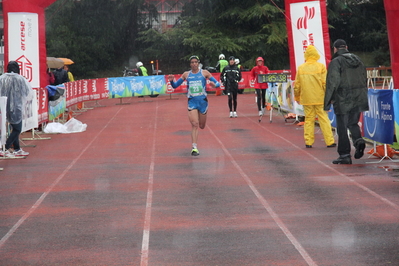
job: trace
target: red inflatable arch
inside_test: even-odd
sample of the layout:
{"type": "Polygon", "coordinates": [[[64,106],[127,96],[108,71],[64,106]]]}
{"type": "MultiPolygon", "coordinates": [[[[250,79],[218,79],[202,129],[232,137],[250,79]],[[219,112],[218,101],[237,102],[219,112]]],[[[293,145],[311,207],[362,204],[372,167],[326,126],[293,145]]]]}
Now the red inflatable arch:
{"type": "Polygon", "coordinates": [[[46,82],[46,67],[47,69],[46,60],[46,49],[45,26],[45,16],[44,12],[45,8],[57,0],[3,0],[2,5],[3,3],[4,30],[4,39],[5,43],[4,60],[6,64],[10,60],[16,60],[16,58],[9,58],[9,47],[8,43],[9,35],[9,25],[8,14],[12,12],[19,12],[34,13],[38,15],[38,24],[39,56],[39,68],[38,72],[39,86],[43,88],[47,85],[46,82]]]}
{"type": "Polygon", "coordinates": [[[398,21],[399,13],[399,0],[384,0],[384,4],[385,8],[386,16],[388,35],[390,50],[391,63],[393,80],[394,80],[394,88],[397,89],[399,88],[399,51],[397,47],[399,47],[399,35],[395,32],[399,27],[399,19],[398,21]]]}

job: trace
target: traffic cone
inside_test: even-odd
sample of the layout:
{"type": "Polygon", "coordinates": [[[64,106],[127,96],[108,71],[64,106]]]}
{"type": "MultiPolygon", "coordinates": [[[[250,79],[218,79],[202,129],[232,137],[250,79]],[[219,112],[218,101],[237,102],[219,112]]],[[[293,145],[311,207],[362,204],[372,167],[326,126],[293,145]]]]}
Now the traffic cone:
{"type": "Polygon", "coordinates": [[[68,121],[73,118],[73,115],[71,110],[70,112],[69,110],[68,115],[67,121],[68,121]]]}

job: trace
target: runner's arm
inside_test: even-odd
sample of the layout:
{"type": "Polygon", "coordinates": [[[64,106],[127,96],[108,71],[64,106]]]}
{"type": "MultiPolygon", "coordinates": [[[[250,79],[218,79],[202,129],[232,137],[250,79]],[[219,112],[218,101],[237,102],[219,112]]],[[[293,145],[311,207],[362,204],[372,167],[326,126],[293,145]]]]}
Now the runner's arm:
{"type": "Polygon", "coordinates": [[[203,70],[203,74],[205,78],[207,78],[212,82],[214,83],[215,87],[220,87],[220,83],[215,79],[209,71],[205,70],[203,70]]]}

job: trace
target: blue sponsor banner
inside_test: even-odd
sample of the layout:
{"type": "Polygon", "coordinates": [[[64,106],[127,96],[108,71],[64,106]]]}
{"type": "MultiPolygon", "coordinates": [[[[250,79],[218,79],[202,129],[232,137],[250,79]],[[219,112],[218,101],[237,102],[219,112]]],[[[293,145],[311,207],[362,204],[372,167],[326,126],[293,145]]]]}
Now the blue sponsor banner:
{"type": "Polygon", "coordinates": [[[369,89],[368,94],[369,107],[369,111],[364,112],[363,120],[364,126],[364,136],[374,141],[379,142],[385,144],[393,144],[394,128],[394,119],[393,96],[393,90],[383,90],[369,89]]]}
{"type": "Polygon", "coordinates": [[[154,76],[148,76],[126,77],[112,78],[108,78],[109,98],[116,98],[129,97],[149,95],[160,94],[166,93],[166,88],[165,77],[162,75],[158,75],[154,76]]]}

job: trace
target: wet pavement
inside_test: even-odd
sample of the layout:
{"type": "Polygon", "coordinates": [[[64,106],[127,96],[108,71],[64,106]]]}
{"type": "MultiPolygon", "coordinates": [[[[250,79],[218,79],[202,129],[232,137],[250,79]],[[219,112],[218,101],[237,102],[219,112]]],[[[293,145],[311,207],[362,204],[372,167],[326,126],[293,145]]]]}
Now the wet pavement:
{"type": "MultiPolygon", "coordinates": [[[[251,265],[399,265],[399,166],[397,162],[379,159],[366,154],[352,165],[332,165],[332,160],[338,157],[336,148],[326,148],[321,132],[317,131],[313,148],[306,150],[303,138],[303,128],[294,123],[286,123],[282,114],[274,110],[271,124],[268,112],[259,124],[254,94],[238,95],[238,118],[228,118],[227,96],[210,95],[207,127],[199,132],[198,148],[201,154],[196,157],[191,156],[190,127],[187,116],[187,100],[183,95],[123,99],[124,105],[117,99],[99,101],[104,107],[96,107],[74,117],[88,126],[83,133],[41,135],[52,139],[23,141],[30,154],[26,159],[0,160],[0,204],[0,265],[251,265]]],[[[24,133],[22,137],[30,137],[30,133],[24,133]]],[[[94,101],[85,106],[95,106],[94,101]]]]}

